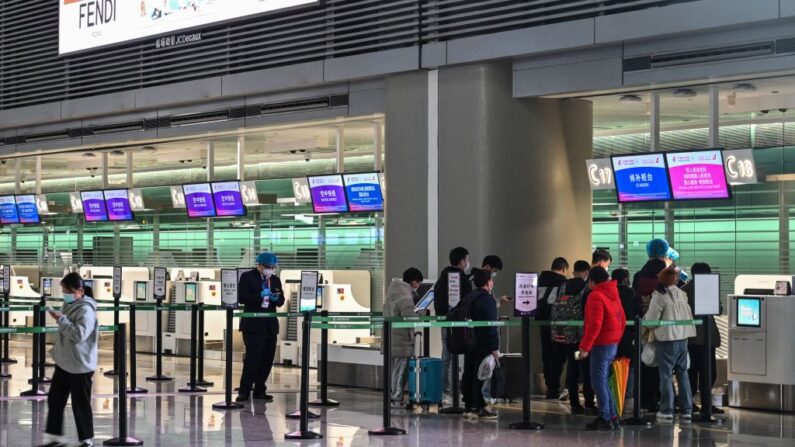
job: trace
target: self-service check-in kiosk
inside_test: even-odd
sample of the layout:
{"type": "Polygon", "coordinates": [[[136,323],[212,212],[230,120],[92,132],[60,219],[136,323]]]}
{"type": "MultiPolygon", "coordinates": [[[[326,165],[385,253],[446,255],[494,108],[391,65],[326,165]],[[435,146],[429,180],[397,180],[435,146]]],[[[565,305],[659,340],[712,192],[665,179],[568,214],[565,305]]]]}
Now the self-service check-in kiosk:
{"type": "MultiPolygon", "coordinates": [[[[220,281],[174,281],[175,304],[192,304],[201,303],[211,305],[221,305],[221,285],[220,281]]],[[[173,332],[166,332],[164,340],[164,349],[174,347],[176,353],[187,355],[190,351],[191,325],[191,311],[179,311],[174,314],[173,323],[173,332]]],[[[220,312],[204,312],[204,321],[205,342],[216,341],[223,341],[225,324],[224,314],[220,312]]]]}
{"type": "MultiPolygon", "coordinates": [[[[30,285],[28,277],[24,276],[12,276],[11,275],[10,292],[9,296],[12,299],[17,298],[38,299],[42,296],[33,290],[30,285]]],[[[14,311],[9,313],[9,326],[27,326],[26,318],[30,316],[30,312],[22,312],[14,311]]]]}
{"type": "MultiPolygon", "coordinates": [[[[785,295],[775,295],[777,283],[789,282],[792,277],[780,275],[739,275],[736,281],[735,294],[729,295],[727,301],[729,325],[729,353],[728,358],[729,404],[734,407],[781,411],[795,411],[795,357],[792,353],[792,341],[795,337],[795,296],[785,295]]],[[[786,294],[786,288],[782,287],[778,291],[786,294]]]]}
{"type": "MultiPolygon", "coordinates": [[[[154,346],[156,326],[156,320],[158,313],[154,311],[136,311],[136,341],[138,350],[144,352],[154,352],[154,346]]],[[[157,304],[154,298],[153,287],[153,280],[138,280],[133,282],[133,296],[135,305],[144,304],[157,304]]]]}

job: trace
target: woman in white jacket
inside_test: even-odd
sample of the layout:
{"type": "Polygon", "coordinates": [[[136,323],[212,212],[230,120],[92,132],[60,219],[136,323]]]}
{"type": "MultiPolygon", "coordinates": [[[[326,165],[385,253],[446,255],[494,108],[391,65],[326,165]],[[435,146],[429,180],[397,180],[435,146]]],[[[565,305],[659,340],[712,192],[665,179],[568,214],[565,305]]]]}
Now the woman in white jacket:
{"type": "MultiPolygon", "coordinates": [[[[692,419],[692,395],[687,371],[688,367],[688,338],[696,336],[694,325],[678,325],[674,326],[658,326],[653,329],[653,334],[656,341],[656,356],[659,369],[661,402],[660,411],[656,416],[661,419],[673,419],[674,397],[672,379],[672,373],[676,374],[680,396],[681,415],[682,419],[692,419]]],[[[686,293],[676,286],[679,276],[675,269],[669,268],[660,272],[658,289],[653,293],[649,308],[643,319],[652,321],[656,320],[669,321],[693,319],[686,293]]]]}

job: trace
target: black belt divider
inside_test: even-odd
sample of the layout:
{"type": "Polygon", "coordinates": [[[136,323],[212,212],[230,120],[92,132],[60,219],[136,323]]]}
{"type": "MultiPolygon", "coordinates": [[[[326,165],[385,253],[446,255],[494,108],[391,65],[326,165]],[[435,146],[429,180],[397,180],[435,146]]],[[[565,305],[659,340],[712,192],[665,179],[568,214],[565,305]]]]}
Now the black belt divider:
{"type": "Polygon", "coordinates": [[[198,354],[198,364],[197,366],[198,370],[196,384],[202,387],[213,387],[215,383],[205,380],[204,376],[205,346],[205,316],[204,303],[199,303],[198,326],[198,346],[197,350],[198,354]]]}
{"type": "Polygon", "coordinates": [[[163,353],[162,342],[163,333],[162,320],[162,301],[158,300],[155,310],[156,318],[156,332],[155,336],[156,340],[156,370],[155,375],[146,378],[147,381],[170,381],[174,379],[162,374],[162,357],[163,353]]]}
{"type": "Polygon", "coordinates": [[[530,317],[526,315],[522,317],[522,358],[521,368],[522,388],[522,422],[511,423],[508,428],[519,430],[542,430],[546,427],[542,424],[530,421],[531,411],[531,384],[532,372],[531,357],[529,345],[530,335],[530,317]]]}
{"type": "Polygon", "coordinates": [[[129,365],[130,386],[127,390],[127,394],[143,394],[148,392],[148,390],[137,386],[137,363],[136,316],[136,307],[135,303],[131,303],[129,307],[129,325],[130,329],[129,354],[129,365]]]}
{"type": "MultiPolygon", "coordinates": [[[[46,357],[46,332],[39,335],[40,337],[38,346],[39,366],[38,380],[40,384],[48,384],[52,382],[51,378],[46,377],[46,372],[45,367],[47,366],[46,357]]],[[[46,303],[43,297],[40,302],[39,315],[39,322],[41,326],[46,326],[46,303]]]]}
{"type": "MultiPolygon", "coordinates": [[[[321,358],[319,367],[320,385],[320,398],[308,403],[310,406],[327,407],[334,407],[339,406],[339,402],[328,398],[327,392],[328,384],[328,329],[324,326],[321,330],[321,358]]],[[[328,318],[328,311],[321,311],[321,317],[328,318]]],[[[324,319],[323,321],[328,321],[324,319]]]]}
{"type": "Polygon", "coordinates": [[[227,307],[226,312],[225,349],[225,383],[224,387],[225,391],[225,401],[213,404],[212,407],[219,410],[230,410],[243,408],[242,404],[233,401],[232,396],[232,378],[233,344],[233,327],[234,309],[227,307]]]}
{"type": "Polygon", "coordinates": [[[114,357],[117,357],[118,373],[119,378],[118,387],[118,406],[119,410],[118,427],[118,437],[103,441],[103,445],[108,446],[140,446],[145,443],[141,440],[128,436],[127,387],[126,379],[127,375],[126,354],[126,336],[127,324],[119,324],[117,328],[119,344],[120,349],[117,350],[114,357]]]}
{"type": "Polygon", "coordinates": [[[309,366],[309,356],[311,348],[310,343],[311,338],[310,334],[311,328],[311,312],[304,312],[302,324],[302,340],[301,357],[302,355],[301,368],[300,397],[300,410],[285,417],[292,419],[300,419],[300,426],[299,431],[292,432],[285,435],[285,439],[296,440],[321,439],[324,437],[319,433],[310,431],[308,427],[308,418],[319,418],[320,416],[309,411],[308,406],[309,366]]]}
{"type": "Polygon", "coordinates": [[[624,419],[622,423],[627,426],[650,426],[654,424],[654,421],[641,415],[641,368],[642,362],[641,358],[642,352],[642,315],[637,315],[635,319],[635,332],[634,336],[635,350],[635,357],[633,366],[634,382],[634,392],[633,394],[634,400],[633,417],[624,419]]]}
{"type": "MultiPolygon", "coordinates": [[[[34,333],[32,336],[32,364],[31,366],[32,376],[29,382],[33,387],[29,390],[25,391],[19,394],[24,397],[43,397],[48,394],[39,389],[40,382],[39,379],[39,366],[40,356],[39,345],[45,335],[44,333],[34,333]]],[[[40,304],[35,304],[33,307],[33,323],[34,327],[42,326],[41,321],[40,304]]]]}
{"type": "MultiPolygon", "coordinates": [[[[114,307],[113,311],[114,325],[118,327],[120,322],[119,314],[120,298],[118,297],[114,297],[114,307]]],[[[113,369],[108,371],[104,372],[103,376],[116,376],[118,369],[118,356],[114,356],[113,361],[113,369]]],[[[113,341],[114,351],[118,351],[122,348],[119,343],[119,331],[115,331],[113,335],[113,341]]],[[[133,334],[130,336],[134,337],[136,335],[133,334]]],[[[134,363],[133,366],[134,369],[134,363]]]]}
{"type": "Polygon", "coordinates": [[[190,380],[187,385],[187,387],[180,388],[178,392],[206,392],[207,390],[197,385],[197,336],[199,308],[197,304],[191,304],[191,327],[190,350],[190,380]]]}
{"type": "MultiPolygon", "coordinates": [[[[459,365],[459,354],[451,354],[451,368],[451,385],[452,399],[453,403],[451,407],[444,408],[439,411],[440,414],[446,414],[459,415],[464,413],[464,409],[460,406],[461,400],[459,365]]],[[[444,328],[442,329],[448,331],[448,337],[452,335],[452,330],[449,328],[444,328]]]]}
{"type": "MultiPolygon", "coordinates": [[[[10,338],[10,334],[6,333],[2,335],[2,351],[3,349],[2,357],[0,360],[1,363],[7,363],[14,364],[18,363],[17,360],[10,357],[10,347],[9,342],[10,338]]],[[[10,312],[2,312],[2,327],[7,329],[10,325],[10,312]]],[[[3,298],[5,307],[10,307],[10,300],[9,293],[4,293],[3,298]]]]}
{"type": "Polygon", "coordinates": [[[713,316],[704,316],[702,326],[704,333],[704,353],[705,351],[703,374],[699,374],[699,388],[701,396],[701,408],[700,417],[694,420],[694,422],[711,424],[716,423],[721,424],[723,421],[712,417],[712,346],[712,339],[711,330],[713,316]]]}
{"type": "Polygon", "coordinates": [[[392,322],[385,318],[383,324],[382,344],[383,358],[382,374],[383,402],[382,415],[383,419],[383,423],[382,427],[367,431],[370,436],[386,436],[405,435],[406,431],[402,429],[391,426],[391,410],[390,406],[391,392],[391,336],[392,322]]]}

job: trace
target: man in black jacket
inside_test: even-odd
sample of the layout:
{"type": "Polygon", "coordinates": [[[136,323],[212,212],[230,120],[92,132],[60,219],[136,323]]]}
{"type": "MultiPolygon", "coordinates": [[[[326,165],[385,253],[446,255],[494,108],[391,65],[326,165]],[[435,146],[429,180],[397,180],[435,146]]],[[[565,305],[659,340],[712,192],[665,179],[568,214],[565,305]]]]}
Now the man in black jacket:
{"type": "MultiPolygon", "coordinates": [[[[560,287],[566,280],[566,275],[569,268],[569,263],[564,257],[558,257],[553,260],[550,270],[541,272],[538,282],[538,311],[536,320],[543,321],[551,320],[551,307],[558,295],[560,287]]],[[[560,391],[560,376],[565,359],[559,354],[552,341],[550,326],[540,326],[542,364],[545,384],[547,391],[546,395],[547,399],[558,399],[560,391]]]]}
{"type": "MultiPolygon", "coordinates": [[[[465,406],[465,418],[496,419],[497,414],[488,410],[482,394],[483,381],[478,379],[478,371],[482,362],[490,355],[494,357],[495,363],[499,361],[499,333],[497,327],[474,327],[475,339],[475,349],[465,354],[464,371],[462,381],[462,388],[465,406]]],[[[473,281],[476,289],[464,298],[469,304],[469,314],[472,321],[497,321],[497,306],[492,294],[493,286],[491,272],[483,270],[477,270],[473,275],[473,281]]]]}
{"type": "MultiPolygon", "coordinates": [[[[454,306],[459,301],[470,293],[472,289],[471,284],[465,272],[470,269],[469,254],[468,249],[461,247],[457,247],[450,251],[449,258],[450,265],[442,270],[439,274],[437,281],[434,286],[434,307],[436,316],[446,316],[450,308],[454,306]],[[449,280],[450,274],[458,275],[459,290],[458,297],[453,297],[455,302],[450,303],[449,284],[449,280]]],[[[447,347],[447,337],[449,333],[448,329],[442,327],[442,347],[444,400],[447,405],[450,402],[452,393],[450,386],[451,380],[451,355],[447,347]]]]}
{"type": "MultiPolygon", "coordinates": [[[[237,402],[244,402],[248,400],[253,387],[253,395],[255,399],[273,400],[273,396],[266,394],[266,382],[273,365],[279,330],[279,321],[274,317],[266,318],[241,318],[239,327],[246,349],[237,402]]],[[[256,257],[256,268],[242,274],[238,286],[238,302],[244,306],[244,312],[274,313],[285,301],[281,280],[275,274],[278,264],[278,259],[274,254],[265,252],[256,257]]]]}

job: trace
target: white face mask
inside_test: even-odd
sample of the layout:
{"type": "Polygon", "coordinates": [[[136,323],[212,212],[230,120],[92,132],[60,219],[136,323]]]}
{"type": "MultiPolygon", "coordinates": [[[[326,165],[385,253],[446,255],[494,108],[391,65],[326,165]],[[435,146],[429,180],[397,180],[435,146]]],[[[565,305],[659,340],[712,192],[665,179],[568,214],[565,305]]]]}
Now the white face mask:
{"type": "Polygon", "coordinates": [[[464,269],[465,273],[469,273],[471,269],[471,265],[467,260],[467,262],[464,269]]]}
{"type": "Polygon", "coordinates": [[[263,273],[266,277],[269,277],[276,273],[276,269],[265,269],[264,268],[263,273]]]}
{"type": "Polygon", "coordinates": [[[496,278],[499,272],[491,272],[491,277],[492,279],[496,278]]]}

